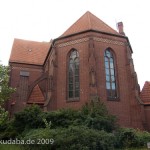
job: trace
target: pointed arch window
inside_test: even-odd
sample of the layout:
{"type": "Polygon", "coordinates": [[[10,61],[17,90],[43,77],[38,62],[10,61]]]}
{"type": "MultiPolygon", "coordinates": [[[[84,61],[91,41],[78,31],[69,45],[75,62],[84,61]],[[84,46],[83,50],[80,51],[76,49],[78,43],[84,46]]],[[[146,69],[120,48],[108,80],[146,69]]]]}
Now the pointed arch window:
{"type": "Polygon", "coordinates": [[[79,73],[79,54],[77,50],[72,50],[69,56],[69,60],[68,71],[68,98],[70,99],[74,99],[79,98],[80,95],[79,90],[80,92],[79,73]]]}
{"type": "Polygon", "coordinates": [[[105,50],[105,56],[104,54],[105,60],[105,69],[106,79],[106,83],[107,97],[110,98],[117,98],[117,88],[116,77],[115,62],[113,53],[111,49],[109,48],[105,50]]]}

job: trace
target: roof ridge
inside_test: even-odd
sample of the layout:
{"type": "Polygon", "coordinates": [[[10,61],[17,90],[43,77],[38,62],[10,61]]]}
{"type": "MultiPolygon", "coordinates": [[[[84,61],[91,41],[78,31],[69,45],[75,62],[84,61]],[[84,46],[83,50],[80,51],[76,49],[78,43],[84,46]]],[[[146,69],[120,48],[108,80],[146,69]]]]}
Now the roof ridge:
{"type": "Polygon", "coordinates": [[[84,31],[91,30],[100,31],[106,33],[110,33],[116,35],[120,35],[117,31],[108,25],[96,16],[90,12],[88,11],[83,15],[74,23],[59,37],[62,37],[70,35],[77,33],[83,32],[84,31]]]}
{"type": "Polygon", "coordinates": [[[14,41],[18,40],[19,41],[31,42],[38,43],[51,43],[51,41],[46,42],[48,41],[39,41],[29,40],[17,38],[14,38],[14,41]]]}
{"type": "Polygon", "coordinates": [[[89,29],[92,29],[91,19],[90,14],[91,14],[88,10],[87,13],[89,24],[89,29]]]}

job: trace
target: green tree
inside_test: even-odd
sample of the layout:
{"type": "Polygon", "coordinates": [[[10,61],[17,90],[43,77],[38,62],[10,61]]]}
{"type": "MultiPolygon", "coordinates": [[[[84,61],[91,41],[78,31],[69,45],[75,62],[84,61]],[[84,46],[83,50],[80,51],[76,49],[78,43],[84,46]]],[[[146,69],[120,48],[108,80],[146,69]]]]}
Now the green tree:
{"type": "Polygon", "coordinates": [[[10,87],[9,86],[9,68],[8,66],[4,66],[0,64],[0,125],[5,121],[8,115],[8,112],[6,111],[5,110],[3,106],[4,106],[4,104],[6,101],[7,100],[11,97],[10,96],[14,91],[14,89],[10,87]]]}

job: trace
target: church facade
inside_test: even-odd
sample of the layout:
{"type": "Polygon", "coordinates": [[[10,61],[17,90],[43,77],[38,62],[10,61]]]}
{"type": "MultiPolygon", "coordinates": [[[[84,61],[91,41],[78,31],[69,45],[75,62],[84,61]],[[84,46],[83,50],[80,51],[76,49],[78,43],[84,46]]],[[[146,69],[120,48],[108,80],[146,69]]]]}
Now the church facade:
{"type": "Polygon", "coordinates": [[[45,111],[51,111],[63,108],[68,108],[79,109],[83,105],[98,96],[102,102],[106,105],[110,113],[118,117],[118,121],[121,126],[150,130],[149,115],[150,117],[150,99],[147,99],[143,102],[134,67],[132,56],[133,51],[127,36],[124,34],[122,22],[118,23],[119,33],[110,27],[90,12],[87,12],[82,16],[67,30],[59,37],[49,42],[39,42],[16,39],[14,41],[9,61],[10,69],[10,85],[16,88],[16,91],[13,95],[8,104],[8,109],[11,116],[16,112],[20,111],[29,104],[37,104],[45,111]]]}

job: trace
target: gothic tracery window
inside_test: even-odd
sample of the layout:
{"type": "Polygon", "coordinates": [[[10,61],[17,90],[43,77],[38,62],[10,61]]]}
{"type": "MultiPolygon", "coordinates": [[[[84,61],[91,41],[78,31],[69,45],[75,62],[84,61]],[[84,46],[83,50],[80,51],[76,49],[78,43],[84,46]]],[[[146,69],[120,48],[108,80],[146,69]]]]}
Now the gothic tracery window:
{"type": "Polygon", "coordinates": [[[113,53],[110,48],[109,48],[105,50],[105,56],[104,54],[105,60],[105,69],[106,79],[106,83],[107,97],[110,98],[117,98],[117,87],[116,78],[115,63],[114,57],[113,53]]]}
{"type": "Polygon", "coordinates": [[[69,56],[68,72],[68,98],[70,99],[74,99],[79,98],[80,94],[79,90],[80,92],[79,77],[79,54],[77,50],[72,50],[69,56]]]}

